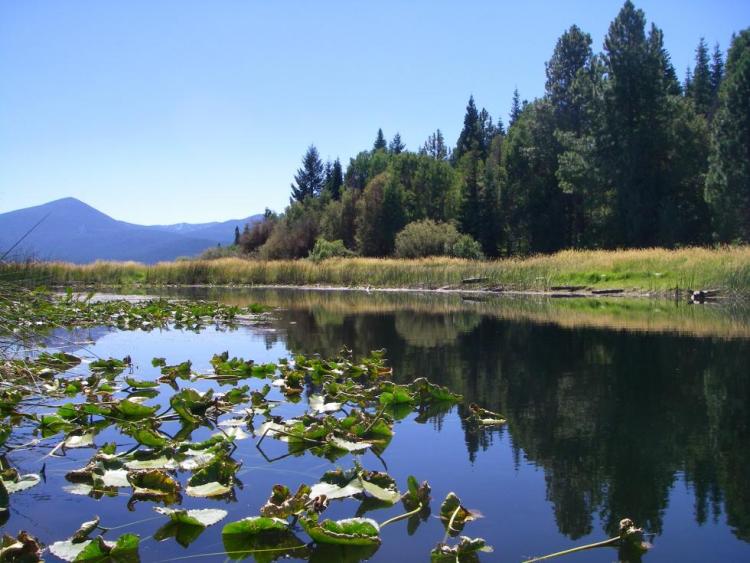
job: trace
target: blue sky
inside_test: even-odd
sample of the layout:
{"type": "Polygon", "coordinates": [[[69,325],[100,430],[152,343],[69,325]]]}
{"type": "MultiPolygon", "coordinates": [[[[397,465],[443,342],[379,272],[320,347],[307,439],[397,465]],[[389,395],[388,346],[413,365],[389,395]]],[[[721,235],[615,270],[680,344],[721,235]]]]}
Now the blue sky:
{"type": "MultiPolygon", "coordinates": [[[[222,220],[260,212],[267,206],[280,211],[288,202],[290,181],[308,144],[315,143],[323,157],[340,157],[345,165],[356,152],[370,147],[379,126],[389,139],[398,130],[409,149],[415,149],[438,127],[452,144],[456,141],[468,95],[506,122],[513,88],[530,100],[544,93],[544,65],[561,33],[574,22],[591,34],[598,52],[609,24],[621,7],[621,1],[370,1],[263,1],[187,0],[71,1],[3,0],[0,4],[0,213],[68,196],[76,197],[119,219],[146,224],[222,220]]],[[[665,33],[665,41],[681,79],[701,36],[727,50],[731,34],[750,25],[750,1],[644,0],[635,2],[665,33]]]]}

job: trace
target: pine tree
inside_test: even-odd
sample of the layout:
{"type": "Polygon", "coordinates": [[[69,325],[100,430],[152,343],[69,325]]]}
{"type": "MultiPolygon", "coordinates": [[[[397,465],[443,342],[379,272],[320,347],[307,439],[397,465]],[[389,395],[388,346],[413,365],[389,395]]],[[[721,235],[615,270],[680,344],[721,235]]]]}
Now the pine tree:
{"type": "Polygon", "coordinates": [[[387,149],[387,143],[384,136],[383,132],[380,127],[377,134],[376,139],[373,145],[373,151],[375,151],[383,149],[383,150],[387,149]]]}
{"type": "Polygon", "coordinates": [[[705,38],[701,38],[696,49],[695,62],[695,67],[693,71],[692,76],[690,95],[695,106],[696,111],[701,115],[708,116],[711,110],[713,103],[713,99],[711,79],[711,72],[709,66],[709,61],[708,48],[704,39],[705,38]]]}
{"type": "Polygon", "coordinates": [[[404,200],[403,187],[394,179],[392,178],[386,183],[383,194],[383,201],[380,219],[380,227],[382,235],[382,255],[392,255],[395,247],[395,239],[398,232],[402,230],[406,223],[406,219],[404,211],[404,200]]]}
{"type": "Polygon", "coordinates": [[[480,180],[482,163],[476,150],[467,152],[460,161],[459,166],[463,172],[463,182],[459,212],[459,221],[460,231],[471,236],[476,239],[480,239],[481,229],[480,180]]]}
{"type": "Polygon", "coordinates": [[[480,154],[482,159],[486,159],[492,140],[496,134],[496,130],[489,112],[483,107],[479,114],[479,120],[478,120],[480,131],[480,154]]]}
{"type": "Polygon", "coordinates": [[[444,137],[440,129],[437,129],[434,134],[430,135],[419,152],[422,154],[428,155],[437,160],[445,160],[450,157],[449,150],[445,144],[444,137]]]}
{"type": "Polygon", "coordinates": [[[692,98],[692,85],[693,81],[692,72],[691,68],[688,66],[686,70],[685,79],[683,85],[683,90],[686,97],[692,98]]]}
{"type": "Polygon", "coordinates": [[[513,94],[512,103],[510,112],[509,123],[509,128],[512,127],[520,115],[522,110],[519,93],[517,88],[515,88],[513,94]]]}
{"type": "Polygon", "coordinates": [[[495,128],[497,134],[503,136],[506,134],[503,121],[501,116],[498,116],[495,128]]]}
{"type": "Polygon", "coordinates": [[[653,26],[648,38],[645,31],[645,14],[627,0],[610,27],[604,43],[608,82],[605,98],[605,144],[608,148],[604,165],[616,187],[614,243],[629,246],[650,246],[658,243],[659,209],[665,182],[664,173],[665,169],[664,154],[667,115],[666,100],[669,86],[661,32],[653,26]]]}
{"type": "Polygon", "coordinates": [[[234,243],[232,243],[236,246],[238,246],[240,242],[240,231],[238,226],[235,226],[234,235],[234,243]]]}
{"type": "Polygon", "coordinates": [[[711,67],[711,76],[710,80],[711,84],[712,101],[711,116],[712,118],[718,104],[718,99],[720,87],[723,78],[724,66],[723,57],[718,43],[716,43],[713,51],[711,67]]]}
{"type": "Polygon", "coordinates": [[[340,200],[341,190],[343,184],[343,173],[341,164],[338,157],[332,164],[327,162],[325,176],[324,191],[334,200],[340,200]]]}
{"type": "Polygon", "coordinates": [[[479,113],[477,109],[472,94],[467,105],[463,127],[458,139],[456,148],[453,152],[453,158],[457,161],[466,153],[472,150],[481,150],[482,139],[481,126],[479,118],[479,113]]]}
{"type": "Polygon", "coordinates": [[[589,68],[592,56],[592,40],[589,34],[583,32],[577,26],[573,25],[558,40],[551,58],[546,64],[546,93],[554,109],[558,127],[567,130],[580,131],[582,118],[580,105],[576,101],[577,92],[574,86],[580,72],[584,72],[589,68]]]}
{"type": "Polygon", "coordinates": [[[750,27],[734,37],[727,56],[723,79],[719,92],[719,105],[712,124],[712,139],[709,170],[706,185],[710,204],[714,215],[717,234],[720,240],[750,242],[750,27]]]}
{"type": "Polygon", "coordinates": [[[400,134],[397,132],[394,136],[389,146],[389,151],[393,154],[399,154],[405,150],[406,146],[402,142],[400,134]]]}
{"type": "Polygon", "coordinates": [[[497,136],[492,142],[488,157],[485,166],[483,184],[480,194],[479,233],[478,241],[482,246],[483,251],[486,256],[493,257],[498,256],[503,228],[500,204],[500,193],[504,179],[504,170],[501,165],[501,157],[502,137],[497,136]]]}
{"type": "Polygon", "coordinates": [[[319,195],[324,183],[324,166],[314,145],[310,145],[307,150],[302,162],[302,167],[298,169],[294,178],[295,182],[291,185],[292,191],[292,199],[296,201],[301,202],[310,197],[316,197],[319,195]]]}

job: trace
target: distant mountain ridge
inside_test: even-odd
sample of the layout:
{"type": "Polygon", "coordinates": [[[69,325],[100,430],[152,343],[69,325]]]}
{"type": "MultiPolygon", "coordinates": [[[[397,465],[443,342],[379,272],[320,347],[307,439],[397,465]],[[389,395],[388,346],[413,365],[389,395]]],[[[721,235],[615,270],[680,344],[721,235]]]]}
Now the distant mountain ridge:
{"type": "Polygon", "coordinates": [[[148,263],[171,260],[181,256],[195,256],[208,248],[233,243],[235,226],[242,230],[247,222],[251,224],[263,217],[259,214],[234,220],[196,224],[184,223],[165,225],[144,226],[117,220],[74,198],[69,197],[36,206],[0,214],[0,256],[41,219],[40,225],[20,243],[6,259],[25,259],[31,257],[43,260],[59,260],[77,263],[87,263],[99,260],[130,260],[148,263]]]}

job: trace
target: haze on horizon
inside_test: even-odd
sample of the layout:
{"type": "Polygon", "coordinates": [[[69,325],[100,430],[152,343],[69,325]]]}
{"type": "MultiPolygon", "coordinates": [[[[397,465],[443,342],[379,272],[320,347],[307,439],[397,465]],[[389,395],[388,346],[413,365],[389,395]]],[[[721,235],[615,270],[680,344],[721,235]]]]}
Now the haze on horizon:
{"type": "MultiPolygon", "coordinates": [[[[379,126],[389,139],[398,131],[409,149],[415,150],[439,127],[450,145],[456,142],[468,95],[506,122],[514,87],[529,101],[544,92],[544,67],[559,36],[573,23],[592,35],[596,53],[622,2],[492,2],[452,3],[423,1],[407,3],[282,2],[133,2],[117,5],[109,3],[4,2],[0,9],[0,213],[69,196],[77,198],[118,219],[143,224],[216,221],[260,212],[267,206],[280,212],[288,202],[292,177],[308,144],[314,143],[324,158],[340,158],[344,166],[357,152],[370,148],[379,126]]],[[[732,33],[750,25],[750,4],[740,1],[641,1],[634,2],[664,31],[666,47],[682,80],[701,36],[712,47],[717,41],[726,52],[732,33]]]]}

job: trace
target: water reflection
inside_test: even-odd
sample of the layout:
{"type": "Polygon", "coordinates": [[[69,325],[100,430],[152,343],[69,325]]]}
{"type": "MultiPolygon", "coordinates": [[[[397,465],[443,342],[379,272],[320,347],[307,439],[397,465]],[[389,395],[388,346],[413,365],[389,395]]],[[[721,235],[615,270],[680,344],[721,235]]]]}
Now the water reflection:
{"type": "Polygon", "coordinates": [[[457,295],[440,298],[403,294],[371,296],[349,293],[263,291],[247,293],[215,293],[207,296],[235,302],[259,301],[286,308],[276,324],[279,331],[266,334],[268,347],[281,340],[295,353],[334,355],[343,344],[359,354],[378,348],[385,348],[399,378],[423,375],[509,417],[508,428],[484,431],[463,428],[469,461],[474,462],[479,451],[487,450],[503,431],[509,432],[516,460],[524,458],[544,469],[547,495],[560,532],[573,539],[588,535],[599,518],[609,534],[616,534],[620,517],[627,515],[652,532],[662,533],[671,488],[681,475],[693,490],[695,523],[702,524],[725,513],[728,524],[738,539],[750,541],[750,448],[750,381],[750,324],[746,310],[689,307],[650,302],[552,303],[548,301],[469,302],[457,295]]]}

